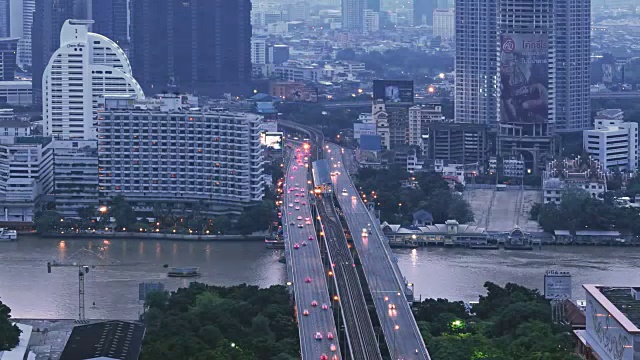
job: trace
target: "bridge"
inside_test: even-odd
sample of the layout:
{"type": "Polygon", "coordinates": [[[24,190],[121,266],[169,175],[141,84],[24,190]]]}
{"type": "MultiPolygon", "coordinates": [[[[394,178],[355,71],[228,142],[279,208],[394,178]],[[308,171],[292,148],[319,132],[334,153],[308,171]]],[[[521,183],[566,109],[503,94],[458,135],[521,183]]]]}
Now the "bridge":
{"type": "Polygon", "coordinates": [[[408,299],[412,300],[413,295],[401,273],[389,246],[375,219],[365,205],[350,177],[344,163],[343,154],[343,148],[330,143],[326,148],[326,154],[336,172],[332,175],[332,179],[338,203],[341,208],[356,247],[371,294],[387,345],[393,359],[430,359],[429,355],[410,307],[408,299]]]}
{"type": "Polygon", "coordinates": [[[320,359],[323,355],[332,360],[340,360],[341,356],[338,340],[327,339],[330,332],[334,337],[336,333],[336,327],[321,257],[320,248],[316,239],[316,231],[310,218],[312,217],[310,205],[308,201],[307,169],[304,165],[304,152],[298,146],[299,152],[293,151],[288,160],[286,171],[287,177],[285,181],[282,210],[282,220],[289,285],[293,287],[296,311],[301,347],[301,356],[303,360],[311,359],[315,360],[320,359]],[[320,333],[323,339],[316,339],[316,333],[320,333]],[[311,305],[315,301],[316,306],[311,305]]]}

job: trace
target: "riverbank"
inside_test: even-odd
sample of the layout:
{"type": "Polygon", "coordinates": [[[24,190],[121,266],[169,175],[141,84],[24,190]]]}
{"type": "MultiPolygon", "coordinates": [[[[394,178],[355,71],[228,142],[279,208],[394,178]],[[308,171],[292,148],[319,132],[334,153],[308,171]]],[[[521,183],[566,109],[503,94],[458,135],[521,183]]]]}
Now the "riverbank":
{"type": "Polygon", "coordinates": [[[72,233],[66,232],[62,232],[58,233],[54,232],[35,235],[45,238],[50,238],[97,239],[121,239],[150,240],[194,241],[210,242],[219,241],[264,241],[267,235],[266,233],[262,233],[246,235],[202,235],[180,234],[155,233],[137,232],[109,232],[104,231],[100,232],[76,232],[72,233]]]}

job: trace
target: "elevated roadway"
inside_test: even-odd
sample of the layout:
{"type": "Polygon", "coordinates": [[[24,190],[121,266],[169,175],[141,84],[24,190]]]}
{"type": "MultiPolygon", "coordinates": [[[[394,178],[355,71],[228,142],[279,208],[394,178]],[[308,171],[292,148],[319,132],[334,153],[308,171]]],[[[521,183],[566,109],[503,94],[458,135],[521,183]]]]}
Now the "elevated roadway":
{"type": "Polygon", "coordinates": [[[351,253],[340,221],[333,203],[332,196],[329,194],[324,197],[319,198],[316,204],[327,251],[331,265],[334,280],[339,298],[340,309],[345,325],[345,330],[350,351],[351,359],[376,360],[382,360],[381,354],[364,295],[351,253]]]}
{"type": "Polygon", "coordinates": [[[335,193],[356,247],[371,294],[387,345],[393,359],[431,359],[418,328],[405,293],[407,287],[389,246],[371,214],[361,199],[344,165],[341,147],[329,143],[326,155],[335,170],[339,172],[331,177],[335,193]]]}
{"type": "Polygon", "coordinates": [[[293,152],[287,165],[282,208],[282,220],[285,248],[285,253],[289,275],[289,281],[294,290],[294,294],[300,338],[302,360],[319,360],[323,354],[329,359],[334,360],[342,359],[337,338],[331,341],[327,337],[328,333],[336,334],[336,327],[331,308],[323,311],[322,304],[331,304],[323,267],[315,229],[313,224],[311,210],[308,198],[308,191],[307,179],[308,169],[305,165],[303,149],[299,153],[293,152]],[[314,338],[317,331],[323,335],[321,341],[314,338]],[[335,345],[335,351],[331,351],[331,345],[335,345]],[[317,301],[317,306],[312,306],[313,301],[317,301]],[[305,278],[310,278],[311,282],[305,282],[305,278]],[[308,310],[308,316],[304,315],[304,310],[308,310]],[[313,236],[313,240],[308,239],[313,236]]]}

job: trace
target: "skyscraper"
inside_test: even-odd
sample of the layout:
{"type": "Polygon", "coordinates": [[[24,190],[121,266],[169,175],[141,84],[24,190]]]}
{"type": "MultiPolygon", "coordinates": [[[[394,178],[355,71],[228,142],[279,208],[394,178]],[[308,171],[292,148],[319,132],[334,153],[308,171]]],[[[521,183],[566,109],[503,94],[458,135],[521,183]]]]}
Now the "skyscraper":
{"type": "Polygon", "coordinates": [[[101,35],[87,31],[93,20],[66,20],[60,32],[59,48],[53,54],[44,72],[42,85],[44,130],[45,136],[52,136],[62,139],[74,139],[95,140],[98,104],[102,95],[133,95],[139,99],[144,98],[144,93],[132,75],[131,67],[123,50],[111,40],[101,35]]]}
{"type": "Polygon", "coordinates": [[[28,69],[32,67],[32,49],[31,45],[32,39],[32,31],[33,19],[35,8],[35,0],[9,0],[10,8],[10,36],[12,37],[19,38],[17,54],[17,64],[22,67],[28,69]]]}
{"type": "Polygon", "coordinates": [[[10,5],[9,0],[0,0],[0,38],[5,38],[10,36],[11,19],[10,14],[10,5]]]}
{"type": "Polygon", "coordinates": [[[497,8],[497,0],[457,0],[455,10],[456,32],[455,83],[455,121],[479,124],[494,124],[497,119],[497,8]]]}
{"type": "Polygon", "coordinates": [[[342,0],[342,28],[346,30],[353,30],[361,32],[363,31],[364,15],[364,10],[366,6],[365,0],[342,0]]]}
{"type": "Polygon", "coordinates": [[[122,48],[127,49],[129,37],[128,26],[128,18],[129,0],[94,0],[91,8],[93,24],[92,28],[92,32],[102,35],[112,40],[122,48]]]}
{"type": "Polygon", "coordinates": [[[250,20],[251,4],[250,0],[217,0],[207,1],[185,0],[137,0],[132,3],[131,19],[132,25],[132,42],[131,49],[134,73],[146,91],[152,94],[165,90],[186,92],[193,91],[213,95],[230,92],[241,93],[249,89],[251,78],[251,36],[252,32],[250,20]]]}
{"type": "Polygon", "coordinates": [[[380,12],[381,8],[381,0],[367,0],[366,5],[366,9],[369,9],[374,11],[375,12],[380,12]]]}
{"type": "Polygon", "coordinates": [[[554,12],[556,21],[554,25],[555,41],[555,132],[571,132],[580,131],[591,128],[590,86],[590,49],[591,44],[590,35],[590,0],[554,0],[554,12]]]}
{"type": "Polygon", "coordinates": [[[42,104],[42,78],[43,72],[52,54],[59,47],[60,33],[62,26],[67,19],[86,19],[86,2],[91,0],[35,0],[35,11],[33,14],[33,23],[31,36],[32,48],[32,68],[33,100],[34,104],[42,104]]]}
{"type": "Polygon", "coordinates": [[[413,8],[414,26],[424,25],[422,24],[433,25],[433,12],[438,6],[437,0],[413,0],[413,8]]]}
{"type": "Polygon", "coordinates": [[[18,38],[0,38],[0,81],[13,81],[15,76],[16,66],[16,56],[17,50],[18,38]]]}

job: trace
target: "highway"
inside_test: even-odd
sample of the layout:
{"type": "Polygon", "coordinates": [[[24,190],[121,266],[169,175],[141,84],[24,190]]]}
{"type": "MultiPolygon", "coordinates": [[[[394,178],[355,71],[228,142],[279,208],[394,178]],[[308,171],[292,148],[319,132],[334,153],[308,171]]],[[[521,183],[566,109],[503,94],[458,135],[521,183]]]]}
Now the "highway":
{"type": "Polygon", "coordinates": [[[382,328],[388,348],[394,360],[399,359],[430,359],[429,355],[404,292],[405,288],[404,281],[395,261],[394,257],[378,226],[362,201],[344,166],[342,150],[338,145],[330,144],[326,150],[325,158],[329,159],[333,170],[337,170],[338,174],[332,176],[335,192],[354,241],[382,328]]]}
{"type": "Polygon", "coordinates": [[[293,285],[301,347],[301,359],[306,360],[315,360],[320,359],[335,360],[341,359],[338,341],[328,339],[326,334],[330,333],[335,336],[336,328],[331,308],[331,303],[329,295],[316,234],[313,223],[308,196],[307,174],[309,169],[305,167],[304,152],[299,146],[300,152],[293,152],[286,170],[282,210],[282,220],[287,264],[292,267],[292,279],[288,279],[293,285]],[[322,334],[322,340],[314,339],[317,332],[322,334]],[[312,306],[313,301],[317,302],[317,306],[312,306]],[[323,305],[327,305],[327,309],[323,310],[323,305]],[[303,315],[306,309],[309,315],[303,315]],[[331,350],[333,344],[335,351],[331,350]]]}
{"type": "Polygon", "coordinates": [[[345,329],[352,359],[374,360],[382,358],[361,285],[352,256],[349,249],[342,225],[336,212],[331,195],[319,199],[316,204],[322,225],[322,230],[333,271],[333,279],[336,285],[340,306],[340,310],[345,322],[345,329]]]}

